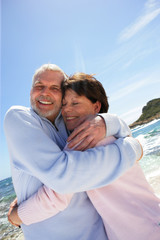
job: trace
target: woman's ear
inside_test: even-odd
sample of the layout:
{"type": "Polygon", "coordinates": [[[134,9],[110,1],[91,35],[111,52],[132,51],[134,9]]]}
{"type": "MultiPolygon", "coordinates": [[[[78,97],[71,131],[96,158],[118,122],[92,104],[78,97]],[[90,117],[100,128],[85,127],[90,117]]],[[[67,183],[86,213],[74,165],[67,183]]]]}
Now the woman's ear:
{"type": "Polygon", "coordinates": [[[99,113],[101,108],[101,103],[99,101],[96,101],[95,105],[94,103],[94,107],[95,113],[99,113]]]}

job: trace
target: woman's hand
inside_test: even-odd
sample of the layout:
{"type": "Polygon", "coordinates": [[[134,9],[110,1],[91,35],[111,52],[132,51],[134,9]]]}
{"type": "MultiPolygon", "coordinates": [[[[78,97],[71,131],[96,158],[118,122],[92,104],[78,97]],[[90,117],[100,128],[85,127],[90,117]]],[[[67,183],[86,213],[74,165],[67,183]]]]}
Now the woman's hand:
{"type": "Polygon", "coordinates": [[[10,204],[10,208],[8,212],[8,221],[13,225],[19,227],[22,223],[22,222],[18,215],[18,211],[17,198],[10,204]]]}

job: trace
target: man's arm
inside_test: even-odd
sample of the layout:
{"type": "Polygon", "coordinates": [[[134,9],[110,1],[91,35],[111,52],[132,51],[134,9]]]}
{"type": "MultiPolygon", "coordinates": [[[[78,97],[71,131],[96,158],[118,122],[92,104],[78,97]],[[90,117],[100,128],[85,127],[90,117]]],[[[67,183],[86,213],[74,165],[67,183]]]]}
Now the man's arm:
{"type": "Polygon", "coordinates": [[[7,114],[5,120],[5,131],[11,158],[13,159],[14,165],[19,170],[36,177],[48,187],[59,193],[70,193],[84,191],[104,186],[116,179],[125,171],[133,165],[135,161],[139,159],[142,152],[140,144],[136,140],[132,138],[118,139],[115,143],[105,147],[98,147],[94,149],[90,149],[84,152],[70,151],[61,151],[57,145],[52,141],[44,131],[38,121],[29,114],[19,109],[11,109],[7,114]]]}
{"type": "MultiPolygon", "coordinates": [[[[68,207],[69,204],[73,195],[74,194],[59,194],[50,189],[43,185],[42,187],[38,189],[38,191],[26,200],[22,202],[18,207],[17,204],[17,199],[14,200],[10,206],[10,208],[8,214],[8,219],[10,223],[16,226],[18,226],[22,224],[28,225],[42,221],[52,216],[54,216],[61,211],[68,207]]],[[[97,144],[100,146],[110,144],[116,141],[116,138],[112,136],[105,138],[97,144]]],[[[65,149],[65,150],[69,150],[66,144],[65,149]]]]}

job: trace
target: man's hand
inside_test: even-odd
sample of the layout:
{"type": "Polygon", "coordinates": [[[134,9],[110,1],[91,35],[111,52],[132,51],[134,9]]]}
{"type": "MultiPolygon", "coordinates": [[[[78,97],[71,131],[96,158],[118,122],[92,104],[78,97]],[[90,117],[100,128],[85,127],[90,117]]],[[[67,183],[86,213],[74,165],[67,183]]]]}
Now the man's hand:
{"type": "Polygon", "coordinates": [[[106,133],[106,126],[104,121],[102,117],[95,115],[91,115],[87,117],[83,123],[74,130],[67,140],[69,142],[68,147],[69,148],[74,148],[74,150],[81,151],[83,151],[87,149],[95,147],[97,143],[105,137],[106,133]],[[78,144],[78,145],[76,148],[75,146],[78,144]]]}
{"type": "Polygon", "coordinates": [[[22,223],[21,219],[19,218],[18,213],[17,198],[10,204],[10,208],[8,214],[8,221],[13,225],[19,227],[22,223]]]}

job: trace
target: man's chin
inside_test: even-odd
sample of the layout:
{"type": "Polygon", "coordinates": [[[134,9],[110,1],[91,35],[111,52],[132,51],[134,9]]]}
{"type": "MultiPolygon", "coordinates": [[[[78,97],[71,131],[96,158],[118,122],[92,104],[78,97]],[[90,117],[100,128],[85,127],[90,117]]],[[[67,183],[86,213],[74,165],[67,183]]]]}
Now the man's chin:
{"type": "Polygon", "coordinates": [[[47,118],[51,117],[53,115],[53,111],[50,111],[46,112],[36,108],[33,108],[33,109],[38,115],[42,117],[47,118]]]}

